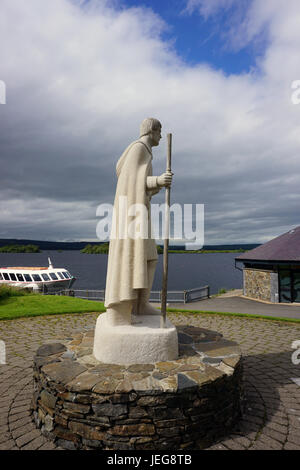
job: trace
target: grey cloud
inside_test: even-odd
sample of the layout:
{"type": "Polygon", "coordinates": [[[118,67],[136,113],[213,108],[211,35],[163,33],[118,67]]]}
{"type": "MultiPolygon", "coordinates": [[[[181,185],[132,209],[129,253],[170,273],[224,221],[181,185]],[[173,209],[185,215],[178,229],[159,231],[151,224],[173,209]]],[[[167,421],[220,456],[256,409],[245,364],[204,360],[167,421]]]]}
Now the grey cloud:
{"type": "MultiPolygon", "coordinates": [[[[164,138],[159,148],[154,149],[153,167],[156,175],[165,171],[166,133],[173,132],[173,170],[175,174],[171,197],[172,203],[205,203],[206,243],[262,242],[298,224],[300,172],[299,149],[299,106],[292,106],[290,99],[290,84],[298,75],[298,49],[300,33],[292,18],[299,14],[299,4],[292,2],[289,10],[274,4],[253,10],[252,25],[258,27],[268,15],[273,39],[255,71],[241,76],[226,76],[203,65],[188,67],[159,36],[164,24],[148,10],[138,9],[120,11],[103,4],[92,12],[78,7],[78,2],[27,0],[26,5],[16,0],[2,0],[0,26],[0,40],[7,45],[3,51],[1,77],[7,83],[7,105],[0,105],[0,237],[60,240],[96,239],[96,209],[99,203],[112,203],[116,184],[115,167],[116,161],[130,141],[138,137],[139,124],[144,117],[154,115],[162,121],[164,138]]],[[[152,202],[163,202],[165,196],[161,193],[152,202]]]]}

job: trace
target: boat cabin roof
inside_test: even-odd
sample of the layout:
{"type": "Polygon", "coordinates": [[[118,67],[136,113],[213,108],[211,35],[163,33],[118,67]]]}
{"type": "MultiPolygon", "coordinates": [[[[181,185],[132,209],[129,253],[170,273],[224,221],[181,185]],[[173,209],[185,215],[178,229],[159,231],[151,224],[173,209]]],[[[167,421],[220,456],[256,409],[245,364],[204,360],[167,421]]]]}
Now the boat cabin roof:
{"type": "Polygon", "coordinates": [[[53,272],[66,271],[66,268],[40,267],[0,267],[0,270],[20,271],[49,271],[53,272]]]}
{"type": "Polygon", "coordinates": [[[0,268],[1,269],[18,270],[27,270],[25,271],[32,270],[46,270],[50,268],[47,267],[3,267],[5,268],[0,268]]]}

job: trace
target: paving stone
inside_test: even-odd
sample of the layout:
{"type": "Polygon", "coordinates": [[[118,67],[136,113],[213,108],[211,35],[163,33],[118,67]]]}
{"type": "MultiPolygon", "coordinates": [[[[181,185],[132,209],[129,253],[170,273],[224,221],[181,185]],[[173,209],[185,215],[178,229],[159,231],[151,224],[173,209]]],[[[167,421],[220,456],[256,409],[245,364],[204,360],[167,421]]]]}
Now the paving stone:
{"type": "Polygon", "coordinates": [[[98,376],[95,374],[90,373],[92,372],[84,372],[69,382],[67,385],[68,390],[72,391],[73,392],[80,392],[92,390],[95,385],[100,381],[98,376]]]}
{"type": "Polygon", "coordinates": [[[10,406],[8,405],[6,406],[5,406],[1,408],[0,409],[0,416],[4,416],[7,415],[10,408],[10,406]]]}
{"type": "Polygon", "coordinates": [[[259,441],[254,441],[250,447],[247,449],[251,451],[264,450],[270,450],[263,442],[259,441]]]}
{"type": "Polygon", "coordinates": [[[222,450],[220,451],[228,450],[227,447],[226,447],[222,444],[218,444],[211,446],[205,450],[208,450],[213,451],[218,450],[222,450]]]}
{"type": "Polygon", "coordinates": [[[263,430],[263,433],[268,436],[276,440],[281,443],[284,443],[286,440],[287,432],[287,428],[285,428],[286,432],[284,434],[280,432],[276,431],[272,428],[267,426],[265,426],[263,430]]]}
{"type": "Polygon", "coordinates": [[[72,380],[80,374],[88,370],[77,362],[69,361],[64,360],[66,361],[59,363],[53,363],[42,367],[42,371],[48,376],[55,382],[58,382],[66,384],[72,380]]]}
{"type": "Polygon", "coordinates": [[[67,351],[67,349],[63,344],[59,343],[52,343],[50,344],[45,344],[40,347],[37,351],[36,355],[44,357],[44,356],[48,356],[65,351],[67,351]]]}
{"type": "Polygon", "coordinates": [[[15,440],[21,436],[25,435],[25,434],[30,432],[36,429],[34,423],[30,423],[20,427],[10,432],[15,440]]]}
{"type": "Polygon", "coordinates": [[[259,436],[259,437],[258,441],[263,443],[264,444],[265,444],[267,449],[280,450],[284,447],[283,446],[284,442],[279,442],[279,441],[274,439],[263,433],[259,436]]]}
{"type": "Polygon", "coordinates": [[[298,434],[294,433],[289,433],[287,437],[287,443],[298,445],[298,446],[300,450],[300,434],[298,431],[298,434]]]}
{"type": "MultiPolygon", "coordinates": [[[[241,344],[245,356],[244,367],[249,384],[257,385],[263,396],[261,398],[255,391],[252,397],[254,412],[250,415],[262,418],[263,414],[259,410],[264,411],[265,406],[268,413],[266,426],[270,429],[284,434],[283,430],[273,426],[279,425],[289,431],[288,440],[285,445],[285,449],[300,450],[298,435],[300,431],[300,401],[297,395],[298,390],[295,384],[289,382],[291,376],[296,378],[298,370],[290,364],[290,351],[286,351],[286,345],[300,338],[300,327],[296,324],[291,324],[242,318],[235,318],[201,314],[201,318],[194,315],[169,314],[172,323],[204,327],[208,330],[218,331],[230,340],[235,341],[241,344]],[[263,360],[265,355],[269,355],[268,360],[263,360]]],[[[66,315],[43,318],[21,319],[10,321],[0,322],[11,359],[11,364],[5,366],[5,372],[1,374],[0,367],[0,392],[3,408],[8,405],[17,405],[27,398],[32,392],[32,359],[36,352],[39,344],[51,340],[58,342],[64,338],[73,336],[74,331],[94,327],[98,314],[85,314],[81,315],[66,315]],[[13,356],[14,351],[24,355],[24,359],[13,356]],[[19,345],[14,345],[17,337],[19,345]]],[[[0,434],[5,437],[8,430],[7,421],[13,430],[30,423],[29,410],[6,416],[0,410],[0,434]]],[[[241,425],[242,435],[236,439],[244,438],[253,445],[249,448],[267,449],[267,442],[262,443],[254,440],[260,425],[248,422],[241,425]]],[[[11,438],[0,443],[7,450],[15,448],[15,443],[11,438]]],[[[41,449],[65,448],[48,441],[39,448],[41,449]]],[[[221,441],[211,448],[225,449],[221,441]]],[[[38,436],[30,442],[34,443],[38,436]]],[[[188,335],[188,329],[183,332],[188,335]]],[[[30,445],[29,441],[23,447],[30,445]]],[[[163,365],[161,372],[165,372],[163,365]]],[[[243,445],[242,441],[236,441],[243,445]]]]}
{"type": "Polygon", "coordinates": [[[284,446],[284,450],[299,450],[299,445],[289,442],[287,442],[284,446]]]}
{"type": "Polygon", "coordinates": [[[197,384],[197,382],[193,380],[192,380],[186,375],[182,373],[179,373],[177,377],[178,377],[178,389],[181,389],[195,387],[197,384]]]}
{"type": "Polygon", "coordinates": [[[0,445],[0,450],[12,450],[15,446],[15,441],[12,439],[9,440],[1,444],[0,445]]]}
{"type": "Polygon", "coordinates": [[[248,438],[244,436],[235,437],[237,436],[232,436],[232,440],[237,443],[241,445],[243,448],[247,448],[249,447],[251,443],[251,439],[248,438]]]}
{"type": "Polygon", "coordinates": [[[250,416],[258,418],[263,420],[265,416],[265,411],[260,409],[254,409],[250,411],[247,408],[247,416],[250,416]]]}
{"type": "MultiPolygon", "coordinates": [[[[23,446],[21,450],[38,450],[46,442],[46,438],[43,436],[39,436],[31,441],[30,443],[24,446],[23,446]]],[[[52,449],[54,448],[53,446],[52,449]]]]}
{"type": "Polygon", "coordinates": [[[58,450],[55,444],[50,441],[46,441],[42,446],[40,446],[38,450],[58,450]]]}
{"type": "Polygon", "coordinates": [[[205,353],[207,355],[211,357],[224,357],[228,356],[237,355],[239,354],[239,350],[237,347],[235,342],[223,339],[216,343],[201,343],[197,344],[196,349],[201,351],[205,353]]]}
{"type": "Polygon", "coordinates": [[[16,443],[18,447],[21,447],[30,442],[34,439],[38,437],[40,437],[40,430],[36,429],[35,429],[16,439],[16,443]]]}
{"type": "Polygon", "coordinates": [[[284,418],[274,415],[273,414],[271,423],[273,424],[277,424],[283,427],[287,427],[288,425],[288,420],[285,416],[284,418]]]}
{"type": "Polygon", "coordinates": [[[131,365],[127,368],[128,372],[133,372],[137,373],[140,372],[151,371],[155,368],[154,364],[134,364],[136,365],[131,365]]]}
{"type": "Polygon", "coordinates": [[[27,405],[12,407],[9,413],[10,416],[17,415],[24,412],[28,412],[30,407],[29,404],[27,405]]]}
{"type": "Polygon", "coordinates": [[[7,424],[7,418],[8,417],[4,416],[0,418],[0,428],[2,428],[6,426],[7,424]]]}
{"type": "Polygon", "coordinates": [[[30,411],[28,410],[25,411],[13,414],[9,414],[8,419],[9,424],[17,421],[26,417],[30,416],[30,411]]]}
{"type": "Polygon", "coordinates": [[[30,401],[31,403],[32,396],[29,398],[23,399],[23,397],[21,397],[22,399],[17,400],[19,399],[14,400],[13,405],[11,407],[12,409],[17,407],[30,406],[30,401]]]}
{"type": "Polygon", "coordinates": [[[245,450],[244,446],[243,446],[236,441],[232,439],[228,440],[224,440],[222,443],[227,449],[234,450],[245,450]]]}
{"type": "Polygon", "coordinates": [[[245,422],[252,423],[258,426],[261,426],[263,423],[263,418],[260,416],[255,416],[246,414],[243,418],[245,422]]]}
{"type": "Polygon", "coordinates": [[[299,432],[300,426],[300,417],[292,416],[294,415],[289,415],[289,426],[291,427],[295,427],[299,432]]]}
{"type": "Polygon", "coordinates": [[[11,437],[11,434],[8,432],[2,432],[0,435],[0,444],[1,444],[8,441],[11,437]]]}

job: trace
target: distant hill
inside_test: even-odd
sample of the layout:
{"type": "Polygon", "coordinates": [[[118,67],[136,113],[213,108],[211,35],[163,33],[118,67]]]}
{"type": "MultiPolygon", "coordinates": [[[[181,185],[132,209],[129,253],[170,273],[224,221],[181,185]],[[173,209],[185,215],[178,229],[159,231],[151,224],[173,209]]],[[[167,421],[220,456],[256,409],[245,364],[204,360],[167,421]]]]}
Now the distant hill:
{"type": "Polygon", "coordinates": [[[242,249],[246,251],[249,251],[261,245],[259,244],[233,244],[227,245],[223,244],[225,245],[205,245],[203,246],[203,250],[237,250],[242,249]]]}
{"type": "Polygon", "coordinates": [[[88,243],[94,245],[100,244],[98,242],[69,242],[43,241],[37,240],[15,239],[0,239],[0,247],[7,245],[14,244],[27,245],[31,245],[33,244],[38,246],[42,250],[80,250],[84,248],[88,243]]]}
{"type": "MultiPolygon", "coordinates": [[[[76,250],[78,251],[84,249],[88,245],[98,245],[102,242],[89,242],[85,241],[77,242],[66,242],[44,241],[35,240],[13,239],[0,239],[0,247],[8,245],[36,245],[42,250],[76,250]]],[[[253,249],[261,244],[223,244],[221,245],[204,245],[202,250],[237,250],[242,249],[246,251],[253,249]]],[[[169,249],[183,250],[186,248],[184,246],[174,245],[170,245],[169,249]]]]}

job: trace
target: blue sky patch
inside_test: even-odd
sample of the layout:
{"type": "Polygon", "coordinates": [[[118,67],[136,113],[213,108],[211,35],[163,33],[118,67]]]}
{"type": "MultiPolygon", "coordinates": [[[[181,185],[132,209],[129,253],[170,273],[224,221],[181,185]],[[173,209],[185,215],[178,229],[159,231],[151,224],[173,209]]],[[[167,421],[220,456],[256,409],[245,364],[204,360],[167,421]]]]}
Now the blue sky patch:
{"type": "Polygon", "coordinates": [[[221,69],[226,75],[246,73],[256,66],[257,50],[251,43],[240,50],[233,50],[230,46],[226,32],[229,28],[232,15],[232,9],[220,11],[216,16],[205,19],[196,11],[190,14],[184,12],[186,5],[186,0],[122,0],[120,6],[124,8],[133,7],[140,7],[144,6],[150,8],[164,20],[168,27],[162,34],[162,39],[174,42],[174,47],[178,55],[188,64],[194,66],[194,65],[206,63],[216,69],[221,69]]]}

